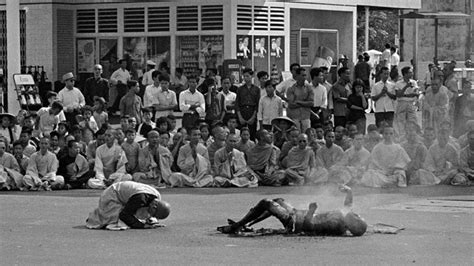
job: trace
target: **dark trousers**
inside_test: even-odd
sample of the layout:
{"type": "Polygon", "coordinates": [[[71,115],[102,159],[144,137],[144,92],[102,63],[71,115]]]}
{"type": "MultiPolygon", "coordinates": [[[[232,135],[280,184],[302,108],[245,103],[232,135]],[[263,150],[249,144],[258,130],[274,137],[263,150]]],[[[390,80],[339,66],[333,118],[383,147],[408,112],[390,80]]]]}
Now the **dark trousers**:
{"type": "MultiPolygon", "coordinates": [[[[257,107],[251,106],[245,106],[240,108],[240,112],[243,118],[243,119],[247,120],[250,119],[256,110],[257,107]]],[[[255,119],[253,124],[244,124],[240,126],[243,127],[245,126],[249,128],[250,136],[251,140],[255,140],[256,136],[257,123],[257,119],[255,119]]]]}
{"type": "Polygon", "coordinates": [[[394,114],[394,112],[376,112],[375,115],[375,120],[377,127],[380,127],[380,123],[383,121],[386,121],[389,125],[391,127],[393,126],[394,114]]]}
{"type": "Polygon", "coordinates": [[[114,103],[113,104],[111,108],[111,111],[118,111],[119,109],[119,107],[120,101],[125,94],[126,94],[127,90],[127,85],[125,84],[117,84],[116,86],[117,92],[117,96],[114,103]]]}
{"type": "Polygon", "coordinates": [[[89,179],[95,176],[95,171],[91,170],[89,171],[80,177],[74,180],[66,180],[65,183],[70,185],[72,189],[78,189],[83,188],[83,185],[86,184],[89,179]]]}
{"type": "Polygon", "coordinates": [[[334,128],[338,126],[340,126],[345,127],[347,122],[347,120],[346,116],[334,116],[334,128]]]}
{"type": "Polygon", "coordinates": [[[310,119],[312,128],[316,128],[314,127],[319,124],[322,125],[327,121],[327,111],[324,110],[319,113],[320,107],[311,107],[311,110],[315,113],[319,115],[319,118],[311,114],[310,119]]]}
{"type": "Polygon", "coordinates": [[[190,133],[189,130],[194,127],[197,126],[197,122],[199,119],[199,114],[197,113],[185,113],[183,114],[182,123],[182,127],[184,127],[188,133],[188,134],[190,133]]]}
{"type": "Polygon", "coordinates": [[[69,126],[72,126],[78,124],[77,119],[76,121],[76,116],[81,113],[78,111],[73,111],[71,112],[64,112],[66,120],[67,121],[69,122],[69,126]]]}

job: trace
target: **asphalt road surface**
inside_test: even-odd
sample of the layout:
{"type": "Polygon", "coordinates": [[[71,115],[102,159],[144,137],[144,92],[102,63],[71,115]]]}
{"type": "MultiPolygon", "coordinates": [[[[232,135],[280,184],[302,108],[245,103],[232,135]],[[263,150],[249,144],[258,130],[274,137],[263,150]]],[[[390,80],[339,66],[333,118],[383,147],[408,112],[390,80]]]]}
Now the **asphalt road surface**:
{"type": "MultiPolygon", "coordinates": [[[[406,228],[398,234],[380,234],[368,233],[361,237],[317,237],[276,235],[252,237],[232,237],[218,233],[216,227],[225,224],[227,218],[237,219],[246,213],[250,207],[262,198],[284,197],[296,207],[305,208],[309,201],[317,201],[322,211],[342,207],[344,196],[333,187],[262,187],[250,189],[162,189],[163,198],[172,204],[172,212],[163,229],[112,231],[86,229],[84,225],[89,212],[96,208],[101,191],[85,190],[42,192],[0,192],[0,265],[84,265],[100,264],[133,265],[153,264],[162,265],[213,265],[217,264],[288,265],[402,265],[410,264],[431,265],[473,265],[474,223],[474,199],[472,188],[437,186],[432,187],[411,187],[403,189],[380,189],[354,188],[354,210],[362,215],[369,224],[383,223],[406,228]]],[[[273,217],[254,227],[281,228],[279,222],[273,217]]]]}

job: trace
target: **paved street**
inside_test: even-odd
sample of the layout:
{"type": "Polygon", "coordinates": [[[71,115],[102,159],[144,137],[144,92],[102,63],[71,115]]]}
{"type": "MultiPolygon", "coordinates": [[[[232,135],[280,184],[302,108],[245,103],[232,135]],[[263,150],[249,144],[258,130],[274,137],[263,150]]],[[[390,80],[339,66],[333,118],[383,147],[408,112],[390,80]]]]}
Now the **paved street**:
{"type": "MultiPolygon", "coordinates": [[[[404,189],[381,189],[354,188],[355,198],[355,208],[370,224],[383,223],[407,228],[396,235],[368,233],[362,237],[307,237],[297,236],[231,237],[217,233],[214,228],[225,223],[227,218],[239,218],[254,204],[262,198],[284,197],[296,207],[304,208],[310,200],[317,200],[322,211],[342,206],[343,195],[332,187],[262,187],[250,189],[162,189],[163,198],[172,203],[172,213],[165,223],[168,227],[149,230],[130,230],[118,232],[101,230],[89,230],[84,227],[86,216],[97,206],[99,191],[86,190],[43,192],[1,192],[0,197],[0,253],[2,265],[14,265],[118,264],[122,265],[141,264],[179,265],[194,264],[293,264],[320,264],[331,265],[354,264],[362,265],[403,264],[438,265],[468,265],[473,262],[474,216],[474,200],[472,188],[438,186],[434,187],[411,187],[404,189]]],[[[280,228],[280,223],[276,219],[272,218],[256,227],[280,228]]]]}

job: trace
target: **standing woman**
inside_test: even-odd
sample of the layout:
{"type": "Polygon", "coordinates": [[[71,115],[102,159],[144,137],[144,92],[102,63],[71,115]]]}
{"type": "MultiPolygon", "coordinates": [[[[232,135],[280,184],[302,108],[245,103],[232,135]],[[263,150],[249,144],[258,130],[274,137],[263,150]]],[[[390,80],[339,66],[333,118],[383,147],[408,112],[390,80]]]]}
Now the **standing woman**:
{"type": "Polygon", "coordinates": [[[358,132],[365,135],[366,127],[366,121],[365,110],[367,107],[367,101],[365,97],[363,92],[364,88],[364,82],[360,79],[356,79],[353,83],[352,90],[352,94],[348,98],[348,105],[349,109],[348,122],[350,123],[357,124],[358,132]]]}

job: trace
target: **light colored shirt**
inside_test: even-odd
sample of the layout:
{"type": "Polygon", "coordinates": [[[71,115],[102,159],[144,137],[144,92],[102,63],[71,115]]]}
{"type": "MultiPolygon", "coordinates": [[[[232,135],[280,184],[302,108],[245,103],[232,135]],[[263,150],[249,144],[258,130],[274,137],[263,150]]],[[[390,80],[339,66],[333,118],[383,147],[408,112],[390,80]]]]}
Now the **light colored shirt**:
{"type": "Polygon", "coordinates": [[[314,101],[314,107],[327,108],[328,104],[328,100],[327,97],[328,93],[326,89],[326,87],[321,84],[319,84],[316,86],[315,87],[312,83],[310,86],[313,91],[314,101]]]}
{"type": "Polygon", "coordinates": [[[154,104],[158,104],[159,102],[157,95],[159,90],[161,90],[161,88],[159,85],[158,87],[153,84],[146,86],[143,98],[143,106],[146,107],[150,107],[154,105],[154,104]]]}
{"type": "MultiPolygon", "coordinates": [[[[169,90],[163,91],[160,87],[155,95],[158,101],[157,104],[161,107],[165,107],[176,106],[177,104],[177,99],[176,94],[174,91],[167,89],[169,90]]],[[[163,111],[156,111],[155,113],[155,117],[159,117],[168,116],[168,115],[173,114],[173,110],[165,110],[163,111]]]]}
{"type": "Polygon", "coordinates": [[[73,89],[63,88],[58,94],[58,99],[63,105],[65,110],[68,108],[76,108],[83,107],[85,104],[85,99],[82,93],[79,89],[74,87],[73,89]]]}
{"type": "Polygon", "coordinates": [[[50,113],[51,107],[44,107],[40,109],[39,109],[37,113],[37,115],[39,118],[38,126],[40,131],[45,135],[49,135],[57,126],[59,122],[59,116],[50,113]]]}
{"type": "Polygon", "coordinates": [[[152,72],[156,70],[154,69],[152,69],[148,71],[143,75],[142,84],[143,85],[145,86],[152,85],[154,82],[152,78],[152,72]]]}
{"type": "Polygon", "coordinates": [[[120,68],[113,72],[110,78],[111,81],[120,81],[124,84],[126,84],[131,78],[131,76],[128,70],[124,70],[121,68],[120,68]]]}
{"type": "Polygon", "coordinates": [[[318,161],[318,162],[322,164],[321,166],[327,169],[339,162],[343,159],[344,153],[343,149],[337,145],[333,144],[329,149],[326,145],[321,146],[320,151],[319,149],[316,156],[318,161]]]}
{"type": "Polygon", "coordinates": [[[15,157],[11,154],[7,152],[3,152],[5,153],[1,156],[0,157],[0,165],[6,168],[20,172],[20,167],[15,157]]]}
{"type": "MultiPolygon", "coordinates": [[[[409,94],[417,92],[419,89],[419,88],[415,80],[411,79],[409,81],[412,85],[412,87],[408,87],[405,92],[405,94],[409,94]]],[[[397,81],[395,87],[396,91],[401,91],[407,84],[404,79],[400,79],[402,80],[397,81]]],[[[414,102],[417,98],[418,97],[397,97],[397,101],[414,102]]]]}
{"type": "Polygon", "coordinates": [[[282,101],[280,97],[275,95],[272,97],[265,95],[264,97],[260,98],[258,110],[257,115],[257,120],[259,121],[261,120],[264,125],[271,125],[271,122],[273,119],[283,115],[283,105],[282,101]]]}
{"type": "MultiPolygon", "coordinates": [[[[227,94],[222,91],[223,96],[224,94],[225,99],[225,103],[226,107],[235,105],[236,95],[236,93],[229,91],[227,94]]],[[[233,114],[234,111],[235,110],[231,110],[233,114]]]]}
{"type": "Polygon", "coordinates": [[[188,88],[187,90],[181,92],[179,98],[179,107],[182,112],[190,112],[190,107],[195,104],[199,102],[199,107],[196,108],[196,112],[201,116],[205,114],[205,102],[203,94],[196,90],[194,93],[191,93],[188,88]]]}
{"type": "MultiPolygon", "coordinates": [[[[375,102],[375,111],[376,113],[381,112],[394,112],[395,110],[395,101],[386,95],[384,95],[376,101],[375,102]]],[[[371,96],[375,96],[381,93],[382,89],[386,86],[389,93],[394,94],[395,94],[395,84],[389,81],[388,80],[385,84],[381,81],[379,81],[372,87],[371,96]]]]}
{"type": "Polygon", "coordinates": [[[396,52],[392,54],[390,58],[390,63],[391,67],[398,66],[400,62],[400,57],[396,52]]]}
{"type": "Polygon", "coordinates": [[[39,151],[32,154],[30,158],[26,174],[32,176],[41,178],[49,175],[56,175],[57,170],[59,165],[58,159],[57,159],[55,154],[49,151],[46,152],[43,156],[40,151],[39,151]]]}
{"type": "Polygon", "coordinates": [[[385,59],[386,61],[386,62],[384,66],[390,69],[391,56],[391,52],[390,49],[385,49],[382,54],[380,61],[383,62],[385,59]]]}
{"type": "Polygon", "coordinates": [[[94,170],[96,173],[96,178],[101,180],[108,178],[111,174],[115,173],[119,173],[126,174],[125,164],[128,162],[125,153],[121,147],[115,144],[111,148],[110,149],[105,143],[96,149],[94,170]]]}

